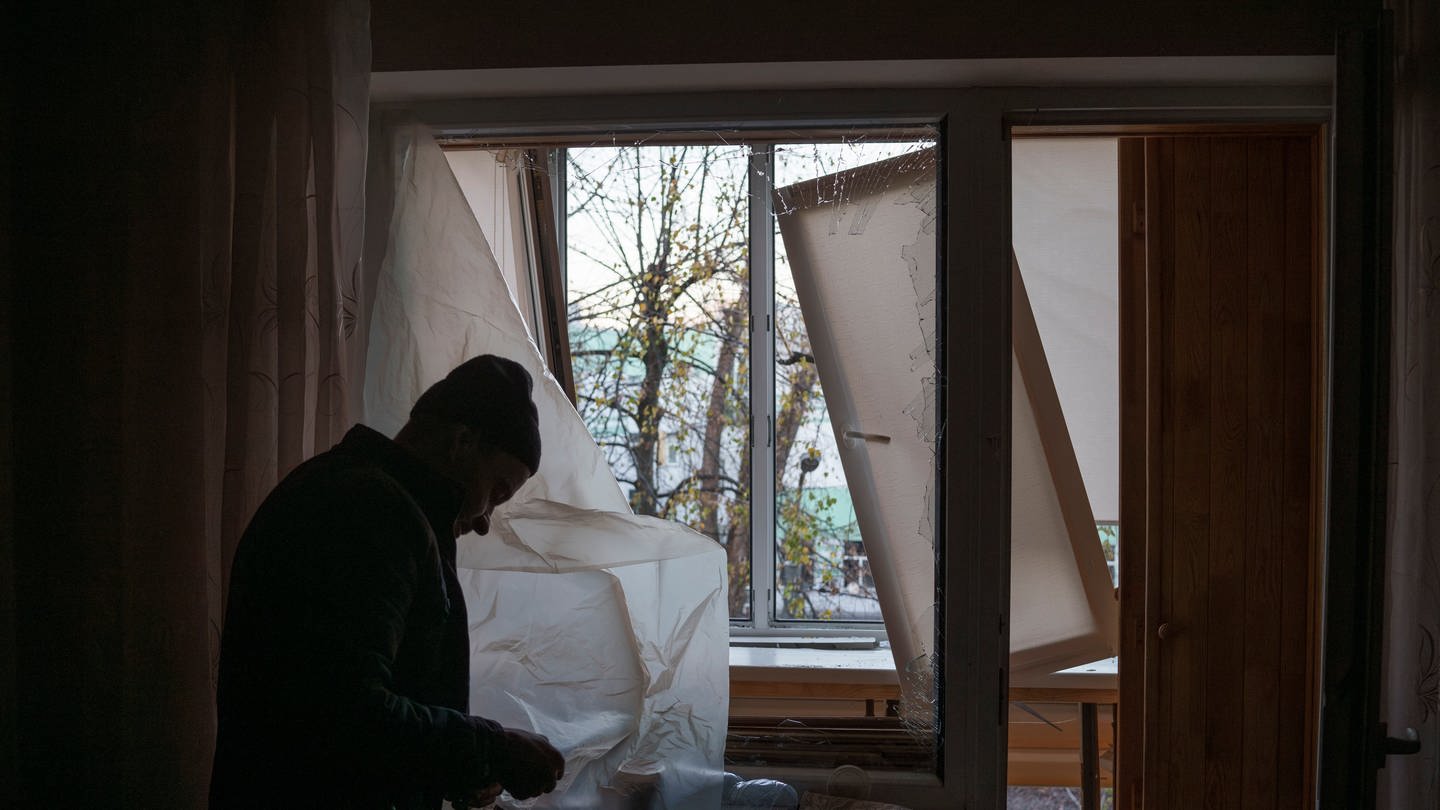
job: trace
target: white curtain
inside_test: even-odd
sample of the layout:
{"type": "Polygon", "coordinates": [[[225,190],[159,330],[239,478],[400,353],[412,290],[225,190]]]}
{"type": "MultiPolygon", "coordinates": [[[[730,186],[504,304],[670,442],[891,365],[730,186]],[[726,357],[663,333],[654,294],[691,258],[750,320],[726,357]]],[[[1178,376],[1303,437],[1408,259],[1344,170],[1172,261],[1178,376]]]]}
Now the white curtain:
{"type": "Polygon", "coordinates": [[[14,430],[4,438],[14,506],[13,529],[0,528],[1,560],[15,560],[14,600],[0,606],[18,649],[0,651],[19,700],[0,709],[0,729],[14,729],[20,743],[0,753],[0,805],[26,807],[205,808],[215,731],[214,681],[226,578],[235,542],[257,503],[289,468],[333,443],[349,424],[347,381],[353,380],[356,286],[370,67],[369,0],[256,0],[243,3],[153,3],[73,14],[58,37],[27,31],[33,52],[20,60],[48,79],[7,107],[7,150],[26,204],[13,206],[16,266],[44,270],[6,275],[6,319],[15,366],[14,430]]]}
{"type": "Polygon", "coordinates": [[[254,510],[291,468],[334,445],[356,421],[365,353],[363,305],[370,292],[362,279],[364,188],[370,61],[368,3],[358,0],[317,0],[304,3],[257,3],[237,62],[231,151],[218,159],[232,173],[233,205],[224,209],[228,255],[212,256],[204,279],[202,344],[206,427],[206,502],[210,536],[221,540],[210,548],[212,645],[217,654],[230,561],[254,510]]]}
{"type": "Polygon", "coordinates": [[[1393,808],[1440,808],[1440,592],[1440,244],[1440,8],[1428,0],[1397,0],[1393,5],[1396,25],[1395,148],[1395,234],[1392,354],[1391,478],[1386,580],[1386,626],[1382,715],[1390,736],[1403,736],[1407,727],[1416,730],[1422,747],[1418,756],[1390,756],[1380,774],[1378,807],[1393,808]]]}
{"type": "Polygon", "coordinates": [[[494,255],[444,155],[423,126],[380,122],[371,131],[371,203],[387,213],[384,254],[366,258],[379,264],[365,385],[366,423],[385,433],[398,431],[417,395],[464,359],[488,352],[520,361],[533,375],[544,449],[539,472],[496,514],[490,536],[460,538],[458,567],[471,620],[471,711],[504,724],[543,732],[567,757],[566,777],[556,791],[533,806],[589,808],[605,805],[607,789],[656,779],[663,808],[718,807],[728,707],[728,621],[725,550],[713,541],[679,524],[632,514],[598,447],[542,359],[494,255]]]}

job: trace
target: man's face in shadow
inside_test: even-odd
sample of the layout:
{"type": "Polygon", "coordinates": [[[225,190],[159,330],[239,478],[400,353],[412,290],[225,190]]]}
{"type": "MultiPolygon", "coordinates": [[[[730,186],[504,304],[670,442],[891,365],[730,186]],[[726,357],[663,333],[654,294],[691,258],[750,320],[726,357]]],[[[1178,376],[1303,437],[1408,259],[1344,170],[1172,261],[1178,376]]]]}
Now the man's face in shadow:
{"type": "Polygon", "coordinates": [[[477,443],[469,435],[458,439],[455,466],[464,491],[461,507],[456,519],[454,528],[456,537],[471,531],[483,536],[489,531],[491,514],[495,508],[509,500],[529,478],[531,474],[527,466],[510,453],[477,443]]]}

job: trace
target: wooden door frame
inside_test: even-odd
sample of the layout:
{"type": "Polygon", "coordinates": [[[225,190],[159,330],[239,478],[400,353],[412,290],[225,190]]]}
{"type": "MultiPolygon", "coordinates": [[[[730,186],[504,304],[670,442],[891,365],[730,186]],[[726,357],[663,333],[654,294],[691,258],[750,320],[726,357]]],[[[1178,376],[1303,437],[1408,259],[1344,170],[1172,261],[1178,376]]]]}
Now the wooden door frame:
{"type": "Polygon", "coordinates": [[[1354,13],[1360,17],[1339,33],[1337,43],[1333,200],[1332,286],[1334,301],[1331,324],[1333,345],[1346,347],[1332,354],[1331,384],[1346,395],[1332,400],[1327,501],[1329,534],[1325,592],[1324,700],[1319,757],[1319,807],[1361,810],[1376,807],[1377,769],[1384,766],[1386,753],[1380,715],[1391,382],[1393,147],[1393,20],[1391,12],[1366,2],[1354,13]]]}
{"type": "MultiPolygon", "coordinates": [[[[1198,128],[1188,132],[1171,127],[1161,131],[1128,133],[1121,141],[1122,191],[1140,192],[1129,199],[1142,207],[1121,230],[1122,322],[1121,347],[1123,367],[1144,369],[1138,380],[1122,375],[1121,525],[1141,526],[1141,543],[1121,543],[1122,555],[1128,547],[1130,578],[1122,581],[1122,655],[1131,655],[1130,680],[1143,686],[1122,692],[1122,719],[1119,746],[1132,751],[1138,743],[1144,755],[1141,773],[1124,775],[1121,799],[1126,807],[1146,807],[1145,777],[1162,767],[1157,718],[1149,711],[1148,695],[1161,688],[1159,640],[1165,618],[1161,605],[1161,554],[1157,552],[1161,531],[1163,462],[1155,451],[1163,445],[1162,389],[1164,347],[1163,291],[1151,265],[1153,251],[1145,227],[1156,189],[1146,184],[1147,167],[1144,136],[1220,136],[1309,137],[1315,162],[1312,173],[1314,216],[1311,274],[1312,374],[1311,387],[1309,587],[1306,606],[1308,639],[1305,707],[1305,807],[1313,804],[1316,779],[1314,764],[1318,742],[1321,588],[1323,549],[1323,475],[1326,374],[1323,365],[1328,298],[1325,284],[1324,143],[1325,127],[1321,124],[1198,128]],[[1143,594],[1143,605],[1126,610],[1126,595],[1143,594]],[[1144,428],[1126,430],[1139,418],[1144,428]]],[[[1122,560],[1122,577],[1128,567],[1122,560]]]]}
{"type": "Polygon", "coordinates": [[[1314,291],[1312,320],[1316,369],[1313,382],[1311,566],[1308,612],[1311,643],[1306,704],[1306,806],[1313,804],[1317,780],[1315,769],[1319,743],[1322,585],[1324,556],[1326,416],[1328,382],[1325,371],[1329,301],[1327,276],[1325,179],[1327,124],[1314,121],[1043,124],[1011,127],[1013,137],[1116,137],[1119,169],[1120,368],[1146,368],[1145,374],[1120,375],[1120,465],[1121,527],[1130,527],[1120,545],[1120,700],[1116,747],[1116,808],[1142,808],[1145,774],[1158,766],[1158,745],[1144,746],[1145,738],[1154,736],[1154,718],[1145,713],[1146,695],[1158,688],[1158,660],[1149,642],[1159,615],[1158,555],[1150,553],[1151,533],[1156,530],[1148,516],[1159,515],[1159,488],[1151,485],[1160,471],[1148,451],[1159,444],[1161,375],[1146,348],[1162,340],[1159,318],[1149,316],[1160,311],[1160,287],[1149,282],[1145,221],[1145,137],[1254,135],[1311,137],[1315,156],[1316,216],[1313,275],[1314,291]],[[1133,758],[1121,753],[1138,751],[1143,755],[1143,767],[1125,767],[1133,758]],[[1137,423],[1146,426],[1140,430],[1124,428],[1137,423]]]}

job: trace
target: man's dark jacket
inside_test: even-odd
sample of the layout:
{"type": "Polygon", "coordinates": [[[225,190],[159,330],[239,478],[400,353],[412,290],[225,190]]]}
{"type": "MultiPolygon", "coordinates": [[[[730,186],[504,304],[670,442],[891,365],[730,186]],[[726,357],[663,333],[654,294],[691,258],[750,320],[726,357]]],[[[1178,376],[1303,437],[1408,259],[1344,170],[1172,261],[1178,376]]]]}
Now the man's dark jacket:
{"type": "Polygon", "coordinates": [[[211,808],[435,808],[443,795],[490,783],[500,726],[467,714],[469,649],[466,611],[454,570],[455,546],[452,529],[462,496],[459,488],[405,449],[371,429],[359,425],[335,447],[293,470],[262,503],[240,542],[233,565],[219,667],[217,744],[211,788],[211,808]]]}

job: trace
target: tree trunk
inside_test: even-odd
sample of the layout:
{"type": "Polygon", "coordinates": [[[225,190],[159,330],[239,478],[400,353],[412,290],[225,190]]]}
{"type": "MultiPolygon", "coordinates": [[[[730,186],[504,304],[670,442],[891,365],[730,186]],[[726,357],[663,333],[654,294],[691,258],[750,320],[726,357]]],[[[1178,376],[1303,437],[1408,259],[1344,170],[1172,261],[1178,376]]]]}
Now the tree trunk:
{"type": "Polygon", "coordinates": [[[740,309],[728,307],[723,311],[719,351],[708,398],[699,479],[701,509],[699,530],[721,542],[719,522],[719,476],[721,472],[721,446],[724,429],[730,424],[727,415],[727,401],[731,386],[737,346],[742,338],[743,322],[740,309]]]}
{"type": "Polygon", "coordinates": [[[818,378],[812,362],[801,360],[791,374],[789,395],[780,400],[775,427],[776,464],[777,478],[783,475],[796,437],[810,406],[816,395],[815,386],[818,378]]]}
{"type": "MultiPolygon", "coordinates": [[[[812,362],[801,360],[791,369],[789,393],[780,399],[775,428],[777,517],[782,511],[782,500],[784,493],[780,486],[794,446],[796,437],[812,402],[816,396],[815,385],[819,379],[812,362]]],[[[802,541],[804,563],[802,567],[799,587],[802,593],[808,593],[813,585],[815,552],[813,533],[802,541]]],[[[798,502],[802,495],[804,474],[802,469],[800,483],[793,496],[797,501],[791,505],[790,513],[797,517],[804,512],[803,504],[798,502]]]]}
{"type": "Polygon", "coordinates": [[[660,391],[664,373],[669,361],[669,345],[665,327],[668,316],[668,307],[663,306],[662,290],[667,268],[651,265],[640,286],[640,310],[643,318],[642,337],[642,359],[644,375],[638,394],[636,411],[638,435],[632,446],[636,470],[636,486],[632,499],[632,507],[637,514],[657,515],[658,446],[661,420],[660,391]]]}
{"type": "MultiPolygon", "coordinates": [[[[750,495],[751,488],[748,484],[740,488],[740,494],[728,503],[726,529],[724,541],[727,551],[729,575],[729,602],[732,616],[744,615],[745,604],[750,591],[753,578],[750,550],[750,495]]],[[[752,442],[745,442],[741,453],[740,470],[746,471],[750,470],[752,442]]],[[[752,610],[763,610],[764,583],[755,583],[756,604],[752,605],[752,610]]]]}

